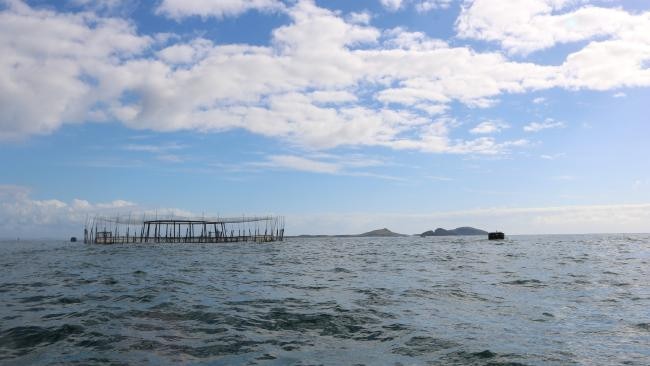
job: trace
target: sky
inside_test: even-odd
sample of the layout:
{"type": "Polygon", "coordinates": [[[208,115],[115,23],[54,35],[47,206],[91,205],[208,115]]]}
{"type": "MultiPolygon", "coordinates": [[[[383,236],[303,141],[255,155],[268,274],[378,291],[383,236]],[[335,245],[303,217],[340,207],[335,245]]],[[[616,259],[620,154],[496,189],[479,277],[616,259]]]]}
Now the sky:
{"type": "Polygon", "coordinates": [[[644,0],[315,0],[167,0],[145,1],[107,0],[32,1],[0,0],[0,238],[31,237],[62,237],[77,234],[88,215],[147,212],[218,216],[273,214],[286,216],[287,234],[353,234],[384,227],[409,235],[440,227],[471,226],[514,234],[650,232],[650,3],[644,0]]]}

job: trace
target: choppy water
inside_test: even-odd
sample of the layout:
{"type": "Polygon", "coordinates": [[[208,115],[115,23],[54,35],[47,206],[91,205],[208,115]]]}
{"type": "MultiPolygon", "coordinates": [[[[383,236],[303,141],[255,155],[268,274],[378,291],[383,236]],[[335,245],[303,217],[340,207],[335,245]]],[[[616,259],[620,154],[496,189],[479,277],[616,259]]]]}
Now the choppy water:
{"type": "Polygon", "coordinates": [[[485,365],[650,364],[650,235],[593,235],[589,236],[514,236],[499,244],[480,237],[291,239],[280,243],[255,244],[131,245],[102,246],[60,242],[0,242],[0,363],[7,364],[257,364],[326,364],[409,365],[434,364],[485,365]]]}

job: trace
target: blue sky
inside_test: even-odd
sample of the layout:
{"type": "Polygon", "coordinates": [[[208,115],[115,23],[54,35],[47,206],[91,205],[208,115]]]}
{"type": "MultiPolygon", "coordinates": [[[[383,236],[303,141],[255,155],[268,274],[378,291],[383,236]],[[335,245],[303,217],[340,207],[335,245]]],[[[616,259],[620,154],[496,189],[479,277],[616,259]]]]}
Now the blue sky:
{"type": "Polygon", "coordinates": [[[465,225],[523,233],[648,232],[650,213],[650,152],[647,104],[650,99],[650,6],[644,1],[532,0],[521,1],[489,0],[460,1],[436,0],[298,1],[266,0],[132,2],[119,0],[21,1],[0,1],[0,152],[0,237],[65,235],[76,230],[85,215],[108,212],[172,211],[184,214],[234,215],[270,213],[286,215],[288,233],[355,233],[383,227],[407,233],[465,225]]]}

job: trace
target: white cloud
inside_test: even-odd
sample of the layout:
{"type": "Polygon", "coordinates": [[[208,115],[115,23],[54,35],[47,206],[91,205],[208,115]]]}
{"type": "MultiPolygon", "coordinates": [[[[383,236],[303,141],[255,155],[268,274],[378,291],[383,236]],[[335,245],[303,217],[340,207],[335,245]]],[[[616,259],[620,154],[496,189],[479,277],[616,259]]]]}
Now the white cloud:
{"type": "Polygon", "coordinates": [[[579,51],[569,55],[562,66],[563,73],[562,78],[558,80],[558,85],[572,89],[589,89],[602,91],[624,87],[638,87],[650,85],[650,69],[643,65],[650,61],[650,15],[648,15],[647,28],[641,31],[636,36],[629,39],[621,39],[597,42],[592,42],[579,51]]]}
{"type": "Polygon", "coordinates": [[[353,102],[357,100],[357,96],[354,94],[347,91],[341,91],[319,90],[321,91],[316,91],[310,94],[312,101],[319,103],[338,103],[353,102]]]}
{"type": "Polygon", "coordinates": [[[387,9],[391,11],[395,11],[401,8],[402,4],[404,0],[380,0],[381,4],[387,9]]]}
{"type": "Polygon", "coordinates": [[[452,181],[453,179],[448,177],[440,176],[426,176],[427,179],[434,181],[452,181]]]}
{"type": "Polygon", "coordinates": [[[396,11],[405,8],[407,4],[413,5],[417,12],[427,12],[432,10],[441,9],[447,9],[453,2],[453,0],[380,0],[380,2],[387,10],[392,11],[396,11]]]}
{"type": "MultiPolygon", "coordinates": [[[[54,131],[63,124],[117,119],[130,128],[163,131],[189,130],[215,132],[239,128],[312,149],[326,149],[338,146],[379,146],[441,153],[498,154],[525,143],[521,141],[501,141],[488,137],[471,140],[454,139],[455,125],[430,118],[448,113],[450,104],[457,101],[471,107],[490,108],[504,93],[522,93],[556,87],[605,89],[630,85],[650,85],[650,71],[641,68],[643,49],[633,48],[646,37],[639,31],[630,32],[628,53],[613,52],[620,44],[592,43],[569,56],[562,66],[547,66],[509,60],[499,52],[477,52],[468,47],[452,47],[443,41],[401,28],[383,30],[356,22],[347,22],[341,14],[319,7],[310,1],[298,1],[285,10],[292,21],[272,31],[270,46],[256,46],[244,44],[218,45],[202,38],[186,41],[172,37],[162,37],[173,44],[164,45],[154,40],[159,37],[138,35],[133,24],[120,19],[100,17],[91,13],[65,13],[31,8],[21,2],[12,2],[0,15],[0,51],[4,56],[0,61],[0,137],[5,140],[54,131]]],[[[239,10],[244,2],[210,2],[209,6],[224,7],[228,4],[239,10]]],[[[260,7],[267,2],[245,2],[260,7]]],[[[164,2],[161,6],[169,6],[182,3],[164,2]]],[[[181,6],[208,4],[201,1],[181,6]]]]}
{"type": "Polygon", "coordinates": [[[115,200],[110,202],[93,204],[85,200],[74,199],[69,203],[56,199],[37,200],[32,198],[28,188],[19,186],[0,185],[0,233],[13,237],[22,236],[30,237],[48,235],[65,235],[71,233],[77,233],[82,230],[82,225],[87,215],[95,213],[109,213],[117,211],[134,210],[138,208],[136,204],[123,200],[115,200]]]}
{"type": "Polygon", "coordinates": [[[475,134],[491,134],[500,132],[501,130],[509,127],[509,125],[499,121],[485,121],[480,123],[476,126],[470,130],[470,133],[475,134]]]}
{"type": "Polygon", "coordinates": [[[422,0],[415,3],[415,7],[418,12],[427,12],[432,10],[441,9],[447,9],[453,2],[453,0],[422,0]]]}
{"type": "Polygon", "coordinates": [[[415,109],[416,108],[423,111],[432,116],[441,114],[449,110],[449,106],[444,104],[432,104],[423,103],[415,105],[415,109]]]}
{"type": "Polygon", "coordinates": [[[177,20],[191,16],[212,17],[221,18],[229,16],[236,16],[251,10],[270,11],[275,11],[284,9],[284,5],[281,1],[275,0],[220,0],[216,1],[212,0],[163,0],[156,10],[157,14],[164,15],[177,20]]]}
{"type": "Polygon", "coordinates": [[[635,15],[618,8],[605,8],[588,5],[576,8],[568,7],[581,2],[573,0],[522,0],[513,2],[501,0],[469,0],[463,7],[456,24],[459,36],[500,42],[503,47],[510,51],[525,53],[554,46],[558,43],[575,42],[605,36],[617,38],[623,37],[630,32],[635,33],[639,31],[638,27],[646,28],[650,13],[635,15]]]}
{"type": "Polygon", "coordinates": [[[287,155],[275,155],[269,157],[268,161],[257,165],[278,168],[286,168],[292,170],[304,171],[308,172],[333,174],[337,173],[341,170],[341,166],[337,164],[315,160],[297,156],[287,155]]]}
{"type": "Polygon", "coordinates": [[[363,168],[377,167],[385,165],[385,162],[375,159],[366,157],[362,155],[338,155],[319,153],[314,153],[306,156],[288,155],[272,155],[267,157],[265,161],[244,163],[244,165],[252,168],[259,172],[259,167],[264,168],[286,170],[291,170],[314,173],[375,178],[389,180],[403,180],[400,178],[368,171],[363,168]]]}
{"type": "Polygon", "coordinates": [[[526,54],[534,51],[552,47],[557,44],[584,41],[591,41],[580,50],[569,55],[564,63],[559,67],[556,82],[557,86],[573,89],[587,88],[597,90],[606,90],[618,87],[650,86],[650,70],[644,66],[650,59],[650,12],[636,13],[628,12],[619,7],[611,8],[597,7],[592,5],[580,6],[586,1],[566,0],[523,0],[514,2],[499,0],[471,0],[466,2],[456,23],[457,31],[460,37],[499,42],[508,52],[526,54]]]}
{"type": "Polygon", "coordinates": [[[347,21],[353,24],[367,25],[369,24],[371,19],[372,19],[372,15],[368,12],[352,12],[347,15],[347,21]]]}
{"type": "Polygon", "coordinates": [[[437,39],[432,39],[422,32],[412,32],[400,27],[385,30],[383,35],[385,39],[384,41],[384,45],[390,48],[397,48],[407,50],[432,50],[442,48],[447,48],[448,44],[444,41],[437,39]]]}
{"type": "MultiPolygon", "coordinates": [[[[374,28],[347,24],[332,12],[316,7],[309,2],[301,2],[290,10],[295,23],[276,29],[273,34],[275,50],[262,47],[234,46],[215,46],[193,66],[174,71],[166,70],[159,64],[141,71],[145,73],[157,72],[146,79],[147,84],[158,79],[156,89],[144,84],[141,88],[149,102],[149,109],[143,111],[139,105],[130,110],[138,112],[124,122],[135,127],[168,130],[183,128],[214,130],[242,127],[256,133],[288,138],[297,143],[314,148],[327,148],[342,145],[377,145],[398,148],[406,147],[441,152],[494,152],[506,146],[493,141],[477,141],[431,146],[436,139],[431,139],[425,125],[433,123],[409,111],[410,103],[417,104],[416,108],[429,105],[426,111],[440,113],[448,108],[443,104],[458,97],[479,105],[494,89],[482,91],[477,82],[463,84],[456,75],[447,74],[450,66],[444,62],[439,66],[429,64],[430,60],[463,57],[481,57],[463,49],[449,49],[444,42],[430,39],[423,35],[399,30],[388,33],[385,42],[394,47],[386,50],[350,50],[356,43],[375,43],[381,34],[374,28]],[[390,78],[400,80],[406,85],[433,78],[444,81],[427,84],[407,98],[398,96],[407,92],[398,88],[384,90],[375,96],[382,101],[406,104],[404,108],[379,109],[345,104],[356,100],[355,87],[364,80],[381,82],[390,78]],[[405,139],[400,135],[420,130],[426,133],[419,139],[405,139]],[[405,70],[402,66],[406,58],[412,58],[413,69],[405,70]],[[301,90],[308,87],[318,89],[307,96],[301,90]],[[434,93],[425,91],[428,86],[437,89],[434,93]],[[344,103],[324,107],[320,103],[344,103]],[[437,75],[435,69],[444,70],[445,75],[437,75]],[[157,68],[167,77],[160,79],[157,68]],[[335,89],[346,85],[345,92],[335,89]],[[469,89],[473,95],[463,96],[469,89]],[[443,96],[452,92],[458,96],[443,96]],[[330,29],[325,34],[321,29],[330,29]]],[[[495,66],[479,70],[469,62],[458,62],[457,58],[453,64],[460,68],[458,75],[466,74],[474,81],[483,77],[471,74],[493,72],[495,66]]],[[[485,60],[502,61],[501,57],[489,55],[485,60]]],[[[534,75],[534,70],[527,70],[525,74],[534,75]]]]}
{"type": "Polygon", "coordinates": [[[189,64],[197,62],[205,58],[213,48],[212,42],[205,39],[199,38],[193,40],[189,43],[185,44],[175,44],[158,51],[158,58],[168,64],[174,65],[177,64],[189,64]]]}
{"type": "Polygon", "coordinates": [[[523,127],[523,130],[527,132],[538,132],[546,129],[561,128],[565,127],[565,123],[551,119],[547,119],[542,122],[533,122],[523,127]]]}
{"type": "Polygon", "coordinates": [[[114,86],[119,80],[107,81],[103,88],[98,88],[94,85],[103,75],[107,77],[122,60],[136,55],[150,45],[151,39],[145,36],[138,36],[130,23],[115,18],[102,18],[86,12],[77,14],[60,14],[47,10],[33,10],[20,1],[7,2],[7,9],[0,13],[0,51],[3,55],[0,62],[0,139],[18,139],[27,135],[48,133],[60,127],[63,123],[78,122],[86,119],[97,103],[112,98],[121,91],[121,86],[115,90],[114,86]]]}
{"type": "Polygon", "coordinates": [[[79,6],[90,9],[96,11],[113,11],[119,9],[132,2],[125,0],[69,0],[70,3],[74,5],[79,6]]]}
{"type": "Polygon", "coordinates": [[[618,92],[612,95],[614,96],[612,97],[617,98],[623,98],[627,97],[626,93],[622,92],[618,92]]]}
{"type": "Polygon", "coordinates": [[[527,145],[527,141],[522,139],[513,141],[497,142],[493,137],[482,137],[471,140],[457,140],[450,138],[449,133],[451,128],[458,124],[454,119],[446,118],[439,118],[434,123],[421,127],[419,134],[421,139],[415,140],[403,139],[386,143],[386,145],[395,149],[414,149],[426,152],[439,153],[466,154],[475,154],[498,155],[507,152],[510,147],[521,147],[527,145]]]}
{"type": "Polygon", "coordinates": [[[162,153],[167,152],[171,150],[179,150],[185,148],[185,146],[180,144],[174,143],[170,143],[168,144],[159,145],[147,144],[128,144],[123,146],[123,149],[129,151],[141,152],[158,153],[162,153]]]}
{"type": "Polygon", "coordinates": [[[546,102],[546,98],[542,97],[536,97],[538,98],[534,98],[532,102],[535,104],[541,104],[546,102]]]}

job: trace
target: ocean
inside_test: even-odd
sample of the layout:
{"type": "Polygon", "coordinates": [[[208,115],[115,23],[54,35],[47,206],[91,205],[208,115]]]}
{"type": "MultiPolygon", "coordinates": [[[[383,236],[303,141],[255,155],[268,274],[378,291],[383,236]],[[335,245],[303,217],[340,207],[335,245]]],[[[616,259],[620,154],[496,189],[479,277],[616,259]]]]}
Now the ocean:
{"type": "Polygon", "coordinates": [[[57,241],[0,242],[0,363],[8,365],[176,364],[221,365],[650,365],[650,234],[510,236],[504,241],[489,241],[483,237],[322,238],[293,238],[273,243],[90,245],[57,241]]]}

